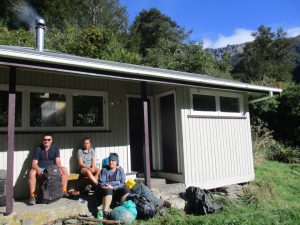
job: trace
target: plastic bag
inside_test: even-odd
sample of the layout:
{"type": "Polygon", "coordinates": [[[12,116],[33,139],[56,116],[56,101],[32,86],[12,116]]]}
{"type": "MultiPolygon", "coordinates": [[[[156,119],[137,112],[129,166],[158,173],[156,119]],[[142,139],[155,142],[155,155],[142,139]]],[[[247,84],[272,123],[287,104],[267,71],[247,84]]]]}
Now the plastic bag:
{"type": "Polygon", "coordinates": [[[129,201],[126,201],[120,206],[114,208],[111,213],[112,217],[116,220],[126,221],[124,222],[126,223],[130,223],[135,220],[137,216],[137,212],[135,202],[134,204],[131,200],[127,200],[129,201]]]}

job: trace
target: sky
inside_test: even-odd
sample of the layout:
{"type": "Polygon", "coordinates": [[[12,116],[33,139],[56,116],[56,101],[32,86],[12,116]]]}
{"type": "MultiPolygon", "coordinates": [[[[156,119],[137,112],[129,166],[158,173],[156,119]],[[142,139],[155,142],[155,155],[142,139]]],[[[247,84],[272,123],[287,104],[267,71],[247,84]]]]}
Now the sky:
{"type": "Polygon", "coordinates": [[[300,0],[120,0],[121,4],[127,8],[130,24],[141,10],[155,7],[187,30],[193,30],[190,39],[197,42],[204,41],[204,48],[218,48],[227,46],[229,44],[238,44],[254,40],[251,33],[257,30],[260,25],[271,27],[275,31],[280,27],[286,31],[289,38],[300,34],[300,0]]]}

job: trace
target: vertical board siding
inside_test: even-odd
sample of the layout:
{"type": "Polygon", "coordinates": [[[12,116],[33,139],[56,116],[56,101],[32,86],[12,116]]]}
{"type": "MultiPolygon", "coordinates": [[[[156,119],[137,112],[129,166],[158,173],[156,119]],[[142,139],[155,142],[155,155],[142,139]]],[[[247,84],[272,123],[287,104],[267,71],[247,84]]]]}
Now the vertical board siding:
{"type": "MultiPolygon", "coordinates": [[[[110,152],[114,152],[118,153],[120,160],[120,165],[124,168],[125,172],[131,172],[131,166],[129,163],[128,155],[127,126],[126,99],[126,94],[133,94],[138,95],[140,92],[140,87],[138,82],[117,81],[105,79],[87,78],[76,76],[17,69],[17,85],[43,87],[47,87],[87,90],[104,91],[108,93],[108,104],[109,131],[105,132],[76,132],[58,133],[52,132],[55,145],[59,146],[61,155],[61,161],[63,166],[67,167],[69,172],[75,172],[77,168],[77,151],[82,145],[82,141],[84,137],[90,137],[92,141],[92,145],[96,150],[97,157],[101,160],[108,156],[110,152]],[[112,107],[109,102],[119,100],[120,104],[112,107]]],[[[17,198],[26,197],[28,192],[28,170],[31,166],[32,156],[34,149],[40,142],[42,133],[28,133],[16,133],[15,138],[14,197],[17,198]]],[[[0,143],[2,143],[0,147],[0,169],[7,169],[7,134],[0,134],[0,143]]],[[[6,77],[2,76],[2,72],[6,73],[5,69],[0,68],[0,83],[7,83],[6,77]]]]}
{"type": "Polygon", "coordinates": [[[190,114],[190,97],[188,88],[180,88],[177,92],[177,105],[180,109],[179,117],[182,128],[181,139],[182,137],[185,184],[188,186],[193,185],[208,189],[219,187],[236,183],[245,182],[254,179],[254,174],[250,126],[249,113],[245,113],[245,118],[241,119],[229,118],[214,118],[188,117],[190,114]]]}

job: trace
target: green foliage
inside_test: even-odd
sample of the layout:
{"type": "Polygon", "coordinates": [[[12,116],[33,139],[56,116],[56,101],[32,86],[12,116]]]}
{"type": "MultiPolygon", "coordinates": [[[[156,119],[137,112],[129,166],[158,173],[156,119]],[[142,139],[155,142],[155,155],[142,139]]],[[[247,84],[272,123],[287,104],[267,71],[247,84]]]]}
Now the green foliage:
{"type": "Polygon", "coordinates": [[[277,143],[277,144],[270,146],[269,151],[267,151],[267,158],[271,160],[276,160],[280,162],[289,163],[300,163],[300,147],[296,147],[286,146],[277,143]]]}
{"type": "Polygon", "coordinates": [[[267,153],[272,147],[274,145],[277,143],[275,139],[274,141],[273,134],[274,133],[264,126],[258,125],[257,126],[253,125],[251,127],[252,135],[253,151],[255,159],[266,158],[267,153]]]}
{"type": "Polygon", "coordinates": [[[181,27],[174,21],[169,17],[161,13],[158,9],[153,8],[149,10],[142,10],[139,14],[135,19],[130,29],[130,34],[135,41],[135,44],[139,46],[138,48],[143,57],[145,57],[147,53],[148,49],[159,47],[160,43],[168,40],[168,45],[172,45],[173,50],[177,48],[177,45],[181,44],[187,38],[189,34],[185,32],[184,28],[181,27]]]}
{"type": "Polygon", "coordinates": [[[8,123],[8,118],[7,111],[1,111],[0,114],[0,127],[6,127],[8,123]]]}
{"type": "Polygon", "coordinates": [[[252,131],[253,149],[255,160],[258,161],[262,159],[263,158],[271,160],[275,160],[280,162],[291,163],[300,163],[300,148],[298,147],[293,147],[285,145],[275,140],[273,136],[273,131],[271,131],[267,128],[262,126],[252,126],[252,131]]]}
{"type": "Polygon", "coordinates": [[[82,31],[78,26],[74,25],[69,25],[71,26],[66,26],[64,30],[62,32],[61,30],[54,27],[50,29],[47,29],[46,33],[45,44],[46,48],[50,50],[56,51],[64,53],[68,53],[72,54],[73,47],[82,31]]]}
{"type": "Polygon", "coordinates": [[[230,66],[226,64],[226,60],[219,62],[217,62],[213,56],[208,52],[203,50],[202,43],[198,44],[191,42],[187,44],[179,44],[175,47],[172,42],[162,39],[159,43],[158,47],[149,49],[147,50],[147,54],[143,61],[146,65],[154,67],[164,68],[179,71],[202,74],[207,74],[215,77],[219,77],[223,78],[232,79],[232,78],[228,69],[230,66]]]}
{"type": "Polygon", "coordinates": [[[35,40],[35,36],[33,31],[27,31],[23,29],[13,30],[9,29],[3,21],[1,22],[0,20],[0,45],[4,45],[21,46],[26,46],[30,47],[34,46],[35,40]]]}
{"type": "Polygon", "coordinates": [[[292,85],[283,91],[282,95],[278,97],[279,104],[276,113],[268,112],[263,115],[264,120],[268,122],[270,128],[274,130],[274,135],[277,140],[281,140],[285,143],[294,145],[295,146],[300,146],[300,85],[292,85]]]}
{"type": "Polygon", "coordinates": [[[78,113],[74,119],[73,118],[74,122],[74,125],[77,126],[95,126],[97,125],[96,116],[94,113],[88,112],[86,113],[78,113]]]}
{"type": "Polygon", "coordinates": [[[116,32],[125,32],[128,25],[128,20],[125,7],[121,5],[119,0],[62,0],[58,1],[48,0],[33,0],[29,1],[23,0],[4,0],[0,2],[1,10],[0,17],[4,18],[8,23],[10,28],[22,28],[30,29],[34,23],[35,17],[41,17],[45,18],[48,27],[55,27],[62,30],[69,26],[76,25],[82,28],[89,26],[102,26],[111,29],[116,32]],[[16,12],[16,7],[19,7],[19,12],[16,12]]]}
{"type": "Polygon", "coordinates": [[[243,74],[246,81],[262,80],[266,76],[271,77],[279,81],[284,81],[291,80],[292,74],[292,69],[290,49],[290,43],[286,37],[286,33],[282,29],[278,29],[276,33],[272,32],[271,28],[269,27],[260,26],[257,32],[253,33],[255,40],[252,42],[246,44],[242,60],[238,63],[234,69],[234,73],[239,74],[243,74]]]}
{"type": "Polygon", "coordinates": [[[51,29],[49,37],[48,46],[53,50],[66,53],[87,57],[128,63],[139,64],[141,60],[138,54],[127,50],[122,44],[118,35],[115,34],[112,30],[100,27],[96,27],[92,26],[82,30],[77,26],[68,26],[63,33],[57,29],[51,29]]]}

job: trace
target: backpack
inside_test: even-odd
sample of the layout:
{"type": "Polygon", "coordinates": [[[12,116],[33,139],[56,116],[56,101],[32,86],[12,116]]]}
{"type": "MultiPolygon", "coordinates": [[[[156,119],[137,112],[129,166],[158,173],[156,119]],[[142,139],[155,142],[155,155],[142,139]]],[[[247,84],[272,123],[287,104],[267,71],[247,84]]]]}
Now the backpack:
{"type": "Polygon", "coordinates": [[[46,167],[43,173],[42,183],[41,186],[41,202],[44,203],[48,204],[59,199],[63,196],[62,188],[61,173],[59,169],[56,165],[51,165],[46,167]]]}
{"type": "Polygon", "coordinates": [[[143,184],[135,184],[131,191],[130,197],[132,200],[136,205],[139,220],[140,219],[147,219],[152,218],[158,214],[161,214],[163,206],[163,201],[155,196],[148,187],[143,184]]]}
{"type": "Polygon", "coordinates": [[[214,213],[217,209],[221,209],[223,208],[223,204],[215,202],[211,194],[208,190],[203,190],[198,187],[193,187],[191,186],[186,189],[185,197],[187,201],[185,208],[185,210],[187,214],[191,214],[204,215],[214,213]]]}

